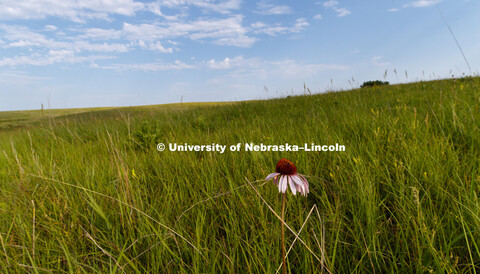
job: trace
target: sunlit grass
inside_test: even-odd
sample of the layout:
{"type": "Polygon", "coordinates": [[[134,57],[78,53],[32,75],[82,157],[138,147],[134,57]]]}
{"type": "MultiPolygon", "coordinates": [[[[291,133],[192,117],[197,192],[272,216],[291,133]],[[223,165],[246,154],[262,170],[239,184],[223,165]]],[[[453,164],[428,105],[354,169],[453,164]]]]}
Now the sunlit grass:
{"type": "MultiPolygon", "coordinates": [[[[264,184],[262,179],[274,171],[278,160],[285,157],[295,162],[300,173],[309,175],[310,193],[307,197],[289,197],[285,219],[290,227],[299,232],[313,206],[317,206],[322,219],[310,217],[299,237],[315,255],[297,241],[287,257],[287,265],[293,273],[307,273],[323,269],[317,257],[324,259],[326,269],[339,273],[362,272],[473,272],[480,267],[480,191],[480,78],[466,78],[380,87],[342,92],[284,98],[272,100],[221,104],[189,104],[92,110],[81,113],[56,113],[43,118],[36,113],[0,113],[3,126],[0,133],[0,269],[4,272],[34,271],[75,272],[215,272],[219,273],[276,272],[281,262],[280,222],[256,192],[279,213],[282,200],[274,183],[264,184]],[[262,143],[267,144],[344,144],[345,152],[183,152],[156,151],[157,142],[169,143],[212,144],[262,143]]],[[[296,238],[286,230],[286,247],[296,238]]]]}

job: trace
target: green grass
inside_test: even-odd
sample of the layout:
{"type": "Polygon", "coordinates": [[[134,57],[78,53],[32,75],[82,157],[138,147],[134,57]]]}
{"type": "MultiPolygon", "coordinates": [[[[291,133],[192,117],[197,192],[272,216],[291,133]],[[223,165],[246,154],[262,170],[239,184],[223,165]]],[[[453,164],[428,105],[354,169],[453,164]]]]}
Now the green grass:
{"type": "MultiPolygon", "coordinates": [[[[326,269],[339,273],[362,272],[368,273],[449,272],[476,272],[480,266],[480,78],[466,78],[407,84],[272,100],[219,104],[189,104],[77,111],[73,114],[55,110],[45,119],[36,112],[0,113],[0,182],[0,271],[5,272],[46,272],[93,273],[118,272],[273,273],[281,263],[280,222],[260,197],[280,213],[281,196],[273,182],[263,183],[263,179],[274,170],[277,161],[284,157],[296,163],[299,172],[309,176],[310,194],[306,197],[287,195],[286,221],[295,231],[299,230],[314,204],[320,213],[311,215],[300,236],[315,255],[297,241],[287,259],[287,268],[293,273],[310,273],[323,269],[318,259],[324,249],[326,269]],[[289,144],[344,144],[345,152],[196,152],[160,152],[155,149],[158,142],[200,144],[216,143],[230,145],[240,143],[289,144]],[[252,189],[247,180],[254,184],[261,197],[252,189]],[[325,232],[324,245],[321,238],[323,228],[325,232]]],[[[287,230],[286,238],[287,246],[296,238],[287,230]]]]}
{"type": "Polygon", "coordinates": [[[234,103],[232,102],[224,102],[220,103],[214,102],[216,103],[188,103],[174,104],[154,105],[138,107],[121,107],[117,108],[111,107],[84,108],[68,109],[49,109],[37,110],[15,111],[6,111],[0,112],[0,129],[9,129],[21,127],[50,119],[61,117],[61,118],[70,117],[75,117],[83,114],[104,112],[108,115],[115,111],[141,111],[145,112],[150,111],[159,111],[187,109],[196,106],[205,106],[226,105],[234,103]]]}

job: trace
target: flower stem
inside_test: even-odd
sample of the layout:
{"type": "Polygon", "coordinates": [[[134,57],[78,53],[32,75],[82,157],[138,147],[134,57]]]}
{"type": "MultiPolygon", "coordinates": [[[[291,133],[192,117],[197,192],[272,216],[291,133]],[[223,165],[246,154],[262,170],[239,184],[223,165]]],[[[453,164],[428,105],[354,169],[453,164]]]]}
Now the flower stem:
{"type": "Polygon", "coordinates": [[[287,272],[286,265],[285,250],[284,231],[284,219],[285,211],[286,197],[286,193],[283,193],[282,202],[282,212],[281,219],[282,217],[281,232],[282,250],[282,256],[283,264],[282,262],[283,273],[286,274],[287,272]]]}

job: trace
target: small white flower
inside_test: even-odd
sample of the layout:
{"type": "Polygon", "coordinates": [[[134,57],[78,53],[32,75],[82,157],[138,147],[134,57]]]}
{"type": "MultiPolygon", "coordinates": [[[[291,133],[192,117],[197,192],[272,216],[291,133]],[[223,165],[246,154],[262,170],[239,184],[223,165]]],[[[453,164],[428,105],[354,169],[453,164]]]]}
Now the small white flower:
{"type": "Polygon", "coordinates": [[[287,159],[283,158],[276,164],[276,172],[268,175],[265,180],[268,181],[272,179],[276,185],[277,184],[280,193],[285,193],[289,184],[291,190],[294,195],[298,192],[304,196],[306,196],[309,192],[309,185],[305,177],[301,174],[297,173],[297,168],[292,162],[287,159]]]}

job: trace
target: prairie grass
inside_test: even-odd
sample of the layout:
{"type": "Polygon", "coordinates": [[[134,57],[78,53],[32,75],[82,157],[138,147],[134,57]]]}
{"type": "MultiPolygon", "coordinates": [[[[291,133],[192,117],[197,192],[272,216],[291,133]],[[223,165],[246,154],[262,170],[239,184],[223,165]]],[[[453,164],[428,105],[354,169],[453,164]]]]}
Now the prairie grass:
{"type": "MultiPolygon", "coordinates": [[[[49,110],[51,115],[45,118],[27,113],[0,113],[0,272],[83,272],[94,273],[117,272],[274,273],[281,264],[280,221],[264,202],[280,213],[281,197],[273,183],[263,183],[265,176],[272,172],[277,161],[284,157],[293,161],[301,173],[309,176],[310,194],[306,197],[288,195],[285,221],[295,231],[303,229],[287,257],[287,269],[294,273],[310,273],[322,270],[341,273],[360,272],[475,272],[480,269],[480,78],[464,78],[378,87],[270,100],[219,104],[187,104],[78,111],[70,114],[49,110]],[[346,146],[346,152],[227,152],[158,152],[155,147],[158,142],[175,143],[232,145],[237,143],[292,144],[341,144],[346,146]],[[313,206],[319,211],[312,214],[313,206]]],[[[287,249],[295,239],[294,234],[286,230],[287,249]]]]}

